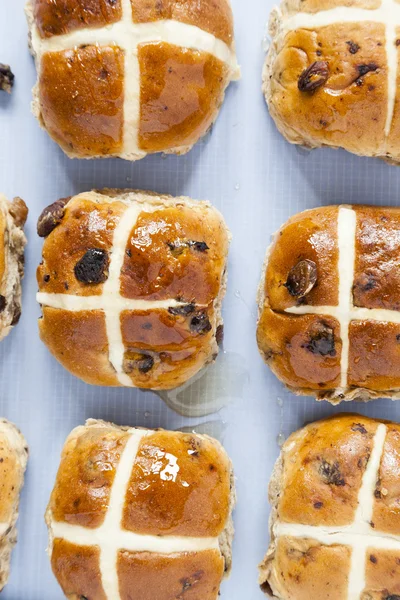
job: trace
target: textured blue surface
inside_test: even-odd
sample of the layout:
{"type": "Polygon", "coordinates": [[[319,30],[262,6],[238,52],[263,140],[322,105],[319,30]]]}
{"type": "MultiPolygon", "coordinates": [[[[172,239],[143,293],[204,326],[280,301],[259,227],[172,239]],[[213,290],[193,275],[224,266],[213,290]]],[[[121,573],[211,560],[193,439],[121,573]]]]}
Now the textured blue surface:
{"type": "MultiPolygon", "coordinates": [[[[62,595],[51,573],[45,550],[47,542],[43,516],[54,478],[63,442],[69,431],[89,417],[108,419],[121,424],[174,428],[215,420],[208,432],[222,433],[223,441],[234,462],[238,487],[238,505],[235,515],[236,531],[233,574],[222,588],[222,600],[262,600],[257,584],[257,565],[267,547],[267,482],[279,451],[277,440],[279,433],[286,435],[306,422],[339,410],[324,404],[318,404],[309,398],[297,398],[287,392],[261,362],[255,343],[256,308],[255,296],[264,255],[272,233],[293,213],[322,204],[345,202],[397,205],[399,196],[400,170],[375,160],[355,157],[340,151],[322,150],[309,153],[288,145],[279,135],[269,117],[260,89],[264,53],[261,45],[272,0],[232,1],[236,19],[237,49],[244,77],[230,88],[220,116],[210,136],[184,157],[150,157],[134,165],[118,160],[80,161],[67,159],[39,127],[30,111],[31,88],[35,79],[34,65],[27,49],[27,34],[22,0],[2,1],[0,25],[0,61],[10,63],[17,77],[13,96],[0,95],[0,189],[10,197],[20,194],[30,207],[23,315],[20,324],[0,346],[0,413],[19,425],[29,441],[31,455],[21,507],[19,544],[14,554],[10,583],[1,597],[5,600],[61,600],[62,595]],[[211,200],[223,213],[234,235],[231,249],[228,294],[224,305],[226,360],[218,362],[231,402],[217,414],[199,419],[184,419],[168,409],[158,396],[149,393],[89,387],[69,375],[52,358],[38,339],[35,268],[40,260],[41,244],[35,233],[36,218],[44,206],[60,197],[102,186],[143,188],[211,200]],[[229,365],[241,363],[240,386],[230,387],[229,365]]],[[[400,418],[400,404],[378,400],[370,405],[353,404],[342,408],[391,419],[400,418]]],[[[204,398],[214,393],[212,378],[201,392],[204,398]]]]}

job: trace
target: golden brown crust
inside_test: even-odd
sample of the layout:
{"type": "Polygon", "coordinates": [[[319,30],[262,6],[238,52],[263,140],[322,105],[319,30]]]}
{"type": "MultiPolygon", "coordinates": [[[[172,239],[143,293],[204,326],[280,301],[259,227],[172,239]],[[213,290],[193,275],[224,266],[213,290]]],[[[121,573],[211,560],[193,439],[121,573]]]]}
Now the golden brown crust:
{"type": "Polygon", "coordinates": [[[156,152],[175,149],[180,146],[190,147],[206,132],[213,122],[222,102],[229,75],[228,66],[210,54],[180,47],[165,43],[149,43],[140,45],[138,53],[141,73],[141,109],[139,133],[139,144],[141,149],[147,152],[156,152]]]}
{"type": "MultiPolygon", "coordinates": [[[[178,432],[137,430],[92,420],[71,433],[65,445],[58,474],[46,516],[50,537],[50,556],[53,570],[66,596],[71,600],[86,598],[112,599],[110,594],[113,565],[100,560],[99,551],[111,551],[118,535],[123,534],[120,551],[116,548],[118,581],[122,600],[129,600],[134,589],[135,598],[168,600],[182,595],[193,600],[216,600],[224,573],[230,569],[230,549],[233,532],[230,520],[234,495],[231,464],[221,445],[215,440],[206,436],[178,432]],[[110,506],[110,487],[116,474],[121,453],[128,439],[138,444],[137,458],[132,457],[132,469],[127,489],[120,487],[123,515],[121,523],[115,520],[115,529],[108,529],[106,540],[100,529],[93,532],[93,545],[82,543],[82,528],[100,527],[104,522],[105,511],[110,506]],[[188,551],[168,551],[168,535],[174,541],[187,538],[188,551]],[[122,544],[140,545],[141,534],[147,535],[144,543],[155,548],[151,551],[127,550],[122,544]],[[69,528],[57,531],[53,528],[61,523],[69,523],[69,528]],[[214,538],[215,544],[206,545],[208,538],[214,538]],[[60,531],[67,531],[68,539],[63,538],[60,531]],[[104,575],[108,582],[107,589],[102,583],[104,575]],[[158,550],[161,541],[166,552],[158,550]],[[196,537],[201,549],[196,549],[196,537]],[[110,548],[105,547],[109,540],[110,548]]],[[[129,465],[125,461],[122,479],[129,475],[129,465]]]]}
{"type": "Polygon", "coordinates": [[[141,534],[154,535],[169,535],[199,537],[217,537],[222,534],[228,520],[230,509],[230,475],[231,469],[228,457],[221,454],[221,448],[210,438],[201,438],[193,435],[170,432],[158,432],[142,440],[132,473],[126,498],[123,527],[141,534]],[[177,458],[180,469],[175,480],[161,477],[160,473],[168,463],[167,454],[177,458]]]}
{"type": "Polygon", "coordinates": [[[290,271],[297,263],[306,259],[314,262],[317,270],[317,283],[307,295],[307,304],[316,306],[325,305],[338,305],[338,278],[337,261],[338,257],[337,236],[337,225],[338,207],[334,207],[319,208],[306,211],[292,217],[288,221],[280,230],[274,241],[267,265],[265,284],[265,291],[268,295],[270,305],[273,310],[282,311],[297,304],[296,300],[289,292],[285,285],[290,271]],[[296,243],[292,243],[295,237],[296,243]]]}
{"type": "Polygon", "coordinates": [[[128,243],[121,278],[121,292],[124,297],[153,300],[180,299],[185,302],[207,305],[218,295],[225,265],[228,241],[225,224],[217,215],[199,205],[191,206],[183,204],[163,207],[153,212],[148,212],[144,209],[132,230],[128,243]],[[146,243],[146,252],[142,251],[146,243]]]}
{"type": "Polygon", "coordinates": [[[28,209],[24,201],[18,197],[14,198],[12,202],[8,201],[4,195],[0,194],[0,341],[4,338],[18,322],[21,315],[22,280],[24,273],[24,250],[27,241],[23,230],[28,214],[28,209]]]}
{"type": "MultiPolygon", "coordinates": [[[[352,290],[352,305],[358,309],[367,309],[365,314],[351,312],[348,334],[349,343],[346,387],[342,384],[341,369],[346,363],[342,354],[343,344],[340,313],[334,313],[338,304],[339,281],[338,220],[338,207],[327,207],[306,211],[291,218],[278,233],[267,255],[265,273],[260,285],[259,302],[260,312],[257,330],[257,340],[261,355],[281,381],[296,393],[314,395],[319,399],[326,399],[334,403],[360,398],[366,400],[381,396],[398,397],[400,388],[399,366],[400,362],[400,326],[397,313],[368,313],[369,309],[399,311],[400,280],[397,266],[400,259],[400,210],[396,208],[352,206],[356,219],[354,276],[352,290]],[[299,270],[299,265],[313,265],[307,273],[299,270]],[[301,281],[304,285],[300,295],[294,283],[301,281]],[[299,314],[299,311],[312,312],[313,308],[320,314],[299,314]],[[284,311],[288,310],[298,311],[296,315],[284,311]]],[[[350,230],[342,231],[344,243],[351,245],[350,230]]]]}
{"type": "Polygon", "coordinates": [[[171,19],[196,26],[212,34],[216,37],[231,45],[233,41],[233,16],[229,0],[185,0],[177,2],[174,0],[164,0],[160,2],[156,0],[131,0],[133,17],[133,21],[140,23],[155,21],[166,19],[171,19]]]}
{"type": "MultiPolygon", "coordinates": [[[[114,231],[129,207],[137,203],[139,216],[128,238],[120,278],[113,293],[121,293],[122,298],[142,302],[137,308],[122,307],[119,317],[125,350],[122,369],[136,387],[155,389],[169,389],[182,384],[215,358],[218,352],[217,330],[221,323],[220,306],[224,292],[229,235],[221,215],[207,203],[196,203],[184,198],[152,195],[148,193],[105,190],[101,193],[82,194],[68,201],[61,209],[58,203],[45,210],[39,221],[39,233],[47,234],[43,249],[43,261],[37,271],[39,291],[46,294],[61,294],[61,299],[73,296],[72,300],[93,296],[101,296],[108,277],[113,248],[114,231]],[[101,270],[96,277],[81,272],[82,262],[92,265],[93,252],[101,257],[101,270]],[[169,301],[163,306],[151,306],[153,301],[169,301]],[[178,301],[182,306],[173,306],[178,301]]],[[[72,373],[89,383],[100,385],[122,385],[109,359],[110,346],[104,310],[89,306],[76,311],[46,306],[45,298],[42,318],[39,323],[41,337],[55,357],[72,373]]]]}
{"type": "Polygon", "coordinates": [[[185,600],[216,600],[223,574],[224,563],[219,551],[210,550],[197,553],[188,553],[170,556],[147,553],[140,553],[120,552],[118,559],[118,568],[120,583],[121,600],[130,600],[133,588],[138,599],[142,600],[169,600],[173,598],[185,598],[185,600]]]}
{"type": "Polygon", "coordinates": [[[98,27],[105,26],[120,20],[122,15],[122,11],[121,0],[32,0],[34,15],[40,35],[44,38],[67,33],[74,30],[89,27],[98,27]]]}
{"type": "Polygon", "coordinates": [[[128,437],[124,431],[113,428],[82,428],[75,429],[67,440],[63,450],[61,462],[49,506],[53,518],[57,521],[92,528],[99,527],[103,522],[108,508],[111,490],[121,455],[125,447],[128,437]]]}
{"type": "Polygon", "coordinates": [[[276,551],[276,563],[280,567],[274,569],[273,585],[280,598],[299,600],[309,600],[314,597],[326,600],[342,600],[347,597],[348,577],[351,555],[351,549],[345,546],[337,545],[332,547],[322,546],[313,540],[303,539],[298,539],[283,537],[278,540],[276,551]],[[323,569],[322,565],[331,565],[331,569],[323,569]],[[334,569],[335,575],[331,577],[334,569]]]}
{"type": "Polygon", "coordinates": [[[356,415],[342,416],[314,423],[294,435],[295,443],[291,449],[289,440],[285,453],[284,474],[281,482],[283,493],[278,504],[279,519],[284,522],[299,523],[311,525],[338,526],[348,525],[353,522],[358,501],[358,493],[366,466],[372,450],[373,439],[377,426],[376,422],[356,415]]]}
{"type": "Polygon", "coordinates": [[[373,522],[378,531],[382,531],[396,535],[400,535],[400,525],[399,521],[400,509],[399,503],[400,491],[400,484],[398,475],[400,466],[400,425],[393,423],[389,423],[388,428],[377,484],[375,496],[375,504],[373,516],[373,522]]]}
{"type": "Polygon", "coordinates": [[[311,0],[307,2],[288,2],[289,11],[283,9],[283,18],[276,10],[273,14],[271,24],[273,40],[266,62],[263,78],[263,89],[271,114],[279,130],[290,142],[311,147],[327,146],[342,147],[351,152],[362,155],[397,158],[394,133],[386,140],[385,131],[388,105],[388,69],[385,48],[385,24],[372,22],[354,23],[336,23],[319,28],[299,29],[287,32],[284,28],[286,16],[293,16],[300,12],[317,12],[338,6],[346,6],[376,9],[378,2],[348,1],[333,3],[329,0],[311,0]],[[299,89],[299,80],[303,73],[316,62],[322,62],[327,66],[328,74],[321,85],[311,92],[299,89]]]}
{"type": "Polygon", "coordinates": [[[229,0],[132,0],[132,22],[130,26],[129,6],[123,9],[121,0],[28,0],[26,10],[31,38],[31,48],[37,62],[38,82],[34,89],[33,111],[42,126],[70,157],[86,158],[116,156],[131,160],[142,159],[147,153],[162,152],[184,154],[206,133],[217,117],[228,83],[239,77],[234,48],[233,18],[229,0]],[[154,41],[143,35],[141,43],[141,32],[147,30],[154,31],[154,41]],[[185,41],[193,36],[193,44],[185,41]],[[136,63],[136,55],[139,60],[139,69],[136,63]]]}
{"type": "MultiPolygon", "coordinates": [[[[353,414],[342,414],[309,425],[291,435],[284,445],[270,482],[270,499],[272,510],[270,523],[271,535],[270,548],[260,568],[260,582],[271,597],[280,599],[307,600],[314,595],[332,600],[342,600],[348,597],[350,568],[365,569],[365,588],[360,597],[364,600],[387,600],[398,592],[400,582],[395,564],[399,554],[389,549],[394,537],[399,534],[397,502],[398,494],[398,457],[400,446],[400,426],[386,421],[386,438],[384,442],[382,456],[378,456],[378,464],[372,463],[372,469],[379,468],[376,489],[366,490],[371,494],[374,508],[370,533],[363,528],[360,538],[370,535],[371,546],[366,548],[365,568],[360,555],[356,555],[352,563],[352,543],[357,550],[360,539],[346,528],[353,526],[363,477],[370,462],[380,421],[353,414]],[[319,542],[308,528],[308,535],[295,534],[297,526],[316,527],[315,536],[322,536],[319,542]],[[338,543],[330,544],[329,534],[344,532],[338,543]],[[281,523],[290,524],[286,532],[278,532],[281,523]],[[374,536],[380,537],[380,547],[374,547],[374,536]],[[388,549],[383,549],[386,536],[388,549]]],[[[367,511],[368,499],[363,496],[363,508],[367,511]]],[[[362,516],[362,526],[369,527],[362,516]]]]}
{"type": "Polygon", "coordinates": [[[67,153],[83,157],[117,155],[121,152],[123,139],[124,63],[124,51],[117,47],[101,47],[92,45],[59,52],[48,52],[43,55],[39,77],[39,92],[40,118],[48,132],[67,153]]]}
{"type": "Polygon", "coordinates": [[[99,567],[100,553],[99,549],[94,546],[79,546],[57,538],[54,542],[51,558],[53,572],[59,583],[66,597],[70,600],[80,600],[83,598],[94,598],[97,600],[108,600],[102,587],[99,567]]]}
{"type": "Polygon", "coordinates": [[[400,310],[400,301],[397,294],[400,289],[400,275],[398,267],[400,259],[400,212],[398,208],[372,207],[358,207],[357,212],[357,228],[355,274],[353,294],[355,306],[370,308],[382,308],[392,310],[400,310]]]}
{"type": "Polygon", "coordinates": [[[257,340],[260,351],[264,359],[276,375],[289,387],[306,389],[310,393],[322,392],[339,386],[340,380],[341,340],[339,323],[336,319],[311,315],[297,316],[277,313],[266,306],[263,310],[257,327],[257,340]],[[329,331],[333,341],[333,349],[331,353],[323,354],[313,350],[312,340],[319,335],[319,331],[329,331]]]}

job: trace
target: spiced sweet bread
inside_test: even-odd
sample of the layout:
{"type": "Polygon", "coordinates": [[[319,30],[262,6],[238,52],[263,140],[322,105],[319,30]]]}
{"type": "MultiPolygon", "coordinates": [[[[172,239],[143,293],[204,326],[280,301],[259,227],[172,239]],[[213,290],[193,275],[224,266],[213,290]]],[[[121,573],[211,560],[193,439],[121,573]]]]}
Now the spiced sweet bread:
{"type": "Polygon", "coordinates": [[[268,253],[259,292],[259,318],[257,336],[260,352],[275,374],[295,393],[315,396],[333,403],[357,399],[366,400],[379,397],[400,398],[400,274],[398,266],[400,258],[400,209],[362,206],[331,206],[306,211],[291,218],[278,232],[268,253]]]}
{"type": "Polygon", "coordinates": [[[149,153],[159,152],[184,154],[206,133],[217,117],[227,85],[239,76],[234,46],[233,19],[229,0],[98,0],[28,0],[27,13],[30,29],[31,49],[35,57],[39,79],[34,90],[33,110],[41,125],[70,157],[86,158],[116,156],[136,161],[149,153]]]}
{"type": "Polygon", "coordinates": [[[132,386],[150,389],[169,389],[179,386],[216,358],[222,334],[221,302],[225,292],[227,254],[230,236],[221,214],[207,202],[198,202],[182,197],[178,198],[128,190],[105,190],[86,193],[58,201],[43,211],[38,223],[38,234],[45,238],[42,262],[37,271],[39,289],[38,300],[43,308],[43,316],[39,322],[41,337],[54,356],[71,372],[88,383],[107,386],[132,386]]]}
{"type": "Polygon", "coordinates": [[[205,600],[217,600],[221,581],[230,572],[233,529],[231,517],[234,501],[234,485],[230,460],[219,442],[205,435],[122,427],[99,421],[92,420],[72,431],[65,444],[59,470],[46,515],[50,540],[49,552],[53,571],[66,597],[70,599],[85,598],[100,600],[164,600],[183,597],[205,600]]]}
{"type": "Polygon", "coordinates": [[[400,593],[400,571],[398,567],[400,551],[400,509],[398,499],[398,480],[400,449],[400,427],[397,423],[383,422],[353,414],[341,415],[310,424],[290,436],[283,447],[270,482],[269,497],[272,508],[270,520],[270,547],[260,569],[260,584],[269,597],[279,600],[309,600],[315,598],[334,600],[396,600],[400,593]]]}
{"type": "Polygon", "coordinates": [[[397,164],[400,160],[400,99],[398,91],[400,84],[399,56],[400,22],[400,4],[395,0],[283,0],[280,7],[273,10],[270,21],[270,34],[272,38],[263,73],[263,90],[272,116],[279,130],[290,142],[312,148],[323,146],[340,147],[359,155],[382,157],[397,164]]]}
{"type": "Polygon", "coordinates": [[[19,321],[21,314],[21,298],[22,292],[21,283],[24,273],[24,251],[26,240],[23,229],[28,214],[28,210],[23,200],[17,197],[12,202],[8,201],[4,195],[0,194],[0,340],[4,338],[19,321]]]}
{"type": "Polygon", "coordinates": [[[5,419],[0,419],[0,592],[8,582],[10,570],[11,553],[17,541],[17,531],[16,524],[18,519],[20,494],[24,483],[24,478],[28,457],[28,449],[26,441],[20,431],[11,423],[5,419]]]}

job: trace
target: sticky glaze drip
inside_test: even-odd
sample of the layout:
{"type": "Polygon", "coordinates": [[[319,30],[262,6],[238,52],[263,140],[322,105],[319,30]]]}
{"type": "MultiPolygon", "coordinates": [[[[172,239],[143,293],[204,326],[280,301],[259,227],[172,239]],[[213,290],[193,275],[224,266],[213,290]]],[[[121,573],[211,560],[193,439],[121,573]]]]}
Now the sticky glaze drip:
{"type": "Polygon", "coordinates": [[[219,550],[219,538],[195,538],[187,537],[142,535],[122,529],[122,519],[126,495],[134,462],[138,453],[140,444],[143,438],[154,433],[154,431],[141,429],[129,429],[130,437],[122,453],[111,491],[108,510],[103,524],[95,530],[62,522],[57,522],[51,519],[49,526],[51,540],[59,538],[80,546],[98,546],[100,550],[100,572],[102,584],[106,597],[110,600],[120,600],[119,583],[117,566],[118,554],[120,550],[135,552],[151,552],[165,554],[172,554],[182,552],[196,552],[213,549],[219,550]]]}
{"type": "Polygon", "coordinates": [[[309,538],[317,541],[325,546],[338,545],[350,546],[352,550],[350,570],[348,580],[348,591],[347,600],[360,600],[366,585],[366,570],[367,550],[371,547],[379,549],[400,551],[400,537],[380,532],[371,527],[374,504],[374,492],[379,475],[379,471],[386,437],[387,429],[383,423],[378,425],[373,442],[373,447],[362,481],[358,496],[358,504],[353,523],[349,526],[337,527],[310,526],[306,525],[278,522],[274,527],[274,533],[276,537],[284,536],[298,538],[309,538]]]}
{"type": "Polygon", "coordinates": [[[339,7],[316,13],[299,13],[283,20],[280,33],[285,36],[289,31],[300,29],[316,29],[333,25],[339,23],[351,23],[366,22],[381,23],[385,26],[386,48],[388,76],[388,97],[387,114],[385,126],[385,138],[389,136],[392,124],[397,91],[397,82],[398,64],[396,40],[396,29],[400,23],[400,4],[394,0],[382,0],[381,6],[376,9],[366,9],[350,7],[339,7]]]}

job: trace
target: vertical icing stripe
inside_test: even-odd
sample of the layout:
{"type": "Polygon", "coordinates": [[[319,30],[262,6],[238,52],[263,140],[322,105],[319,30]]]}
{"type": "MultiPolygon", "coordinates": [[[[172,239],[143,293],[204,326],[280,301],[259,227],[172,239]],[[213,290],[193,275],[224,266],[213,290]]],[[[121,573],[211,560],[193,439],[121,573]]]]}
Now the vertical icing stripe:
{"type": "MultiPolygon", "coordinates": [[[[120,277],[125,255],[126,248],[130,234],[136,223],[139,216],[143,209],[141,205],[135,203],[127,208],[118,223],[114,231],[112,251],[110,260],[108,280],[104,283],[102,298],[106,297],[111,303],[114,298],[119,298],[121,284],[120,277]]],[[[109,359],[115,370],[119,381],[124,386],[131,387],[133,384],[131,378],[123,372],[123,363],[125,350],[123,340],[120,320],[121,310],[119,306],[115,306],[115,308],[111,307],[105,310],[106,327],[109,349],[109,359]]]]}
{"type": "MultiPolygon", "coordinates": [[[[381,459],[383,454],[386,435],[387,430],[385,424],[379,424],[374,438],[372,451],[365,471],[363,477],[361,486],[358,497],[358,505],[354,521],[354,525],[370,525],[373,513],[374,501],[374,494],[379,474],[381,459]]],[[[348,600],[359,600],[361,597],[366,586],[366,573],[367,559],[366,548],[355,545],[352,551],[351,564],[349,576],[348,600]]]]}
{"type": "Polygon", "coordinates": [[[110,600],[120,600],[118,569],[117,570],[118,550],[111,541],[113,535],[116,530],[120,532],[125,499],[131,473],[139,448],[140,443],[143,437],[149,433],[145,430],[133,430],[122,454],[120,459],[111,492],[109,505],[103,526],[104,530],[108,531],[110,538],[110,542],[101,546],[100,557],[100,570],[103,588],[106,595],[110,600]]]}
{"type": "Polygon", "coordinates": [[[346,389],[348,377],[349,357],[349,334],[350,314],[353,304],[352,291],[354,278],[355,262],[356,213],[353,209],[346,207],[339,207],[338,216],[338,248],[339,252],[338,265],[339,289],[339,317],[340,323],[342,344],[341,361],[341,388],[346,389]]]}

